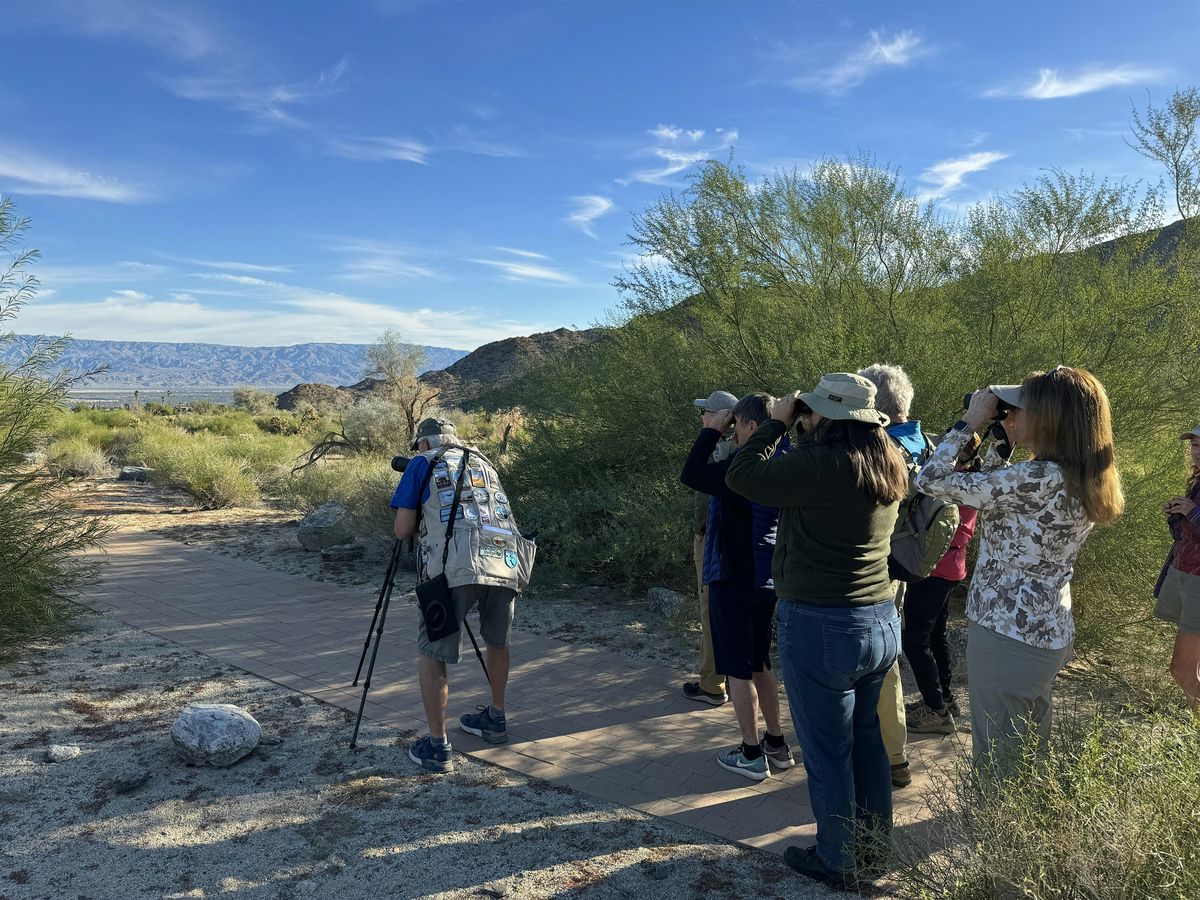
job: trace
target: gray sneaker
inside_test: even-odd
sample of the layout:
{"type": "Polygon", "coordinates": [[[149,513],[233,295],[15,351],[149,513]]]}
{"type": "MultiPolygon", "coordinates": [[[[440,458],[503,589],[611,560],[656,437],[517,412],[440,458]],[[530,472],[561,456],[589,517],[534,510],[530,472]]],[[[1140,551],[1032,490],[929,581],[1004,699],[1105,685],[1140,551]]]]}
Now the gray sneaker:
{"type": "Polygon", "coordinates": [[[476,713],[463,714],[460,718],[460,727],[463,731],[480,737],[490,743],[494,744],[507,742],[506,717],[502,714],[498,717],[494,717],[489,706],[479,705],[476,713]]]}
{"type": "Polygon", "coordinates": [[[946,710],[936,711],[923,703],[919,708],[907,716],[907,731],[914,733],[936,734],[949,735],[954,734],[956,729],[953,716],[946,710]]]}
{"type": "Polygon", "coordinates": [[[727,770],[738,773],[757,782],[768,778],[770,773],[765,755],[760,755],[756,760],[750,760],[744,755],[741,743],[733,748],[718,754],[717,759],[719,765],[727,770]]]}
{"type": "Polygon", "coordinates": [[[768,760],[770,765],[778,769],[788,769],[794,767],[796,762],[792,752],[786,742],[780,747],[771,747],[764,738],[760,745],[764,757],[768,760]]]}

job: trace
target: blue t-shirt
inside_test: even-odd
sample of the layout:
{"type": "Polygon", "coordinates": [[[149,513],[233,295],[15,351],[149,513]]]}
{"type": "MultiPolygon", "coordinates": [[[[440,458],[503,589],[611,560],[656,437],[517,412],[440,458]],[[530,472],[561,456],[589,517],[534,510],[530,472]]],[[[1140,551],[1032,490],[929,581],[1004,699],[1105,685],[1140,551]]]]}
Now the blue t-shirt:
{"type": "Polygon", "coordinates": [[[403,509],[416,510],[429,498],[430,487],[427,483],[422,496],[418,498],[418,493],[429,469],[429,460],[423,456],[417,456],[412,458],[404,472],[390,504],[393,509],[403,509]]]}

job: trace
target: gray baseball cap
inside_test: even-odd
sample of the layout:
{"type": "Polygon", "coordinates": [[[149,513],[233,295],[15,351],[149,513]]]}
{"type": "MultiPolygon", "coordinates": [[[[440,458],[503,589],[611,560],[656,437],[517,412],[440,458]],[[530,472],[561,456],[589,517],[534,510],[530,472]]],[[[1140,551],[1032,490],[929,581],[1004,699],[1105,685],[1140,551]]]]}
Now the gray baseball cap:
{"type": "Polygon", "coordinates": [[[738,398],[727,391],[718,390],[710,394],[708,398],[697,399],[693,401],[695,406],[706,412],[717,412],[723,410],[732,410],[737,406],[738,398]]]}
{"type": "Polygon", "coordinates": [[[420,440],[429,437],[438,436],[457,437],[453,423],[446,419],[432,418],[426,418],[419,424],[416,435],[409,450],[416,451],[420,440]]]}
{"type": "Polygon", "coordinates": [[[1185,433],[1180,436],[1180,440],[1190,440],[1194,438],[1200,438],[1200,425],[1197,425],[1192,431],[1185,433]]]}

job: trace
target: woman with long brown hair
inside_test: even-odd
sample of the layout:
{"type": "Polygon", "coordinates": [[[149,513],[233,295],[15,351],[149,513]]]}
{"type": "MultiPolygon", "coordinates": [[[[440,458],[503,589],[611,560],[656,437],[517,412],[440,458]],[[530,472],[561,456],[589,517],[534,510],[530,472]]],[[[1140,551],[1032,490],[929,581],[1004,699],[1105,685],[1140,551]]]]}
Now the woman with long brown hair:
{"type": "Polygon", "coordinates": [[[1030,374],[1021,385],[993,386],[974,392],[964,418],[953,427],[917,477],[918,490],[979,509],[980,550],[967,601],[968,633],[967,663],[975,765],[1001,762],[1018,752],[1031,722],[1043,741],[1049,737],[1053,681],[1071,654],[1074,636],[1070,584],[1077,555],[1095,523],[1112,523],[1124,509],[1124,499],[1115,463],[1109,402],[1101,382],[1084,369],[1060,366],[1049,372],[1030,374]],[[964,445],[993,422],[1002,420],[1002,439],[992,443],[979,472],[955,472],[955,460],[964,445]],[[1007,459],[1018,445],[1028,449],[1033,458],[1010,465],[1007,459]]]}
{"type": "Polygon", "coordinates": [[[855,830],[884,831],[892,827],[891,766],[882,740],[877,709],[883,679],[898,657],[901,628],[886,560],[900,502],[908,490],[907,470],[899,451],[882,427],[890,420],[875,407],[876,386],[864,377],[847,373],[826,374],[814,391],[780,398],[770,408],[770,420],[760,426],[731,460],[726,477],[729,488],[756,503],[778,507],[780,515],[772,571],[778,602],[776,609],[777,641],[783,679],[808,778],[811,804],[817,823],[817,844],[810,848],[787,847],[784,861],[807,876],[841,887],[853,886],[865,860],[855,858],[855,830]],[[798,417],[806,433],[793,452],[775,457],[775,447],[798,417]]]}
{"type": "Polygon", "coordinates": [[[1190,432],[1182,435],[1180,439],[1189,443],[1191,472],[1184,495],[1173,497],[1164,504],[1164,512],[1175,541],[1161,573],[1155,591],[1155,615],[1178,626],[1170,668],[1171,675],[1181,687],[1194,710],[1200,702],[1200,504],[1200,425],[1190,432]]]}

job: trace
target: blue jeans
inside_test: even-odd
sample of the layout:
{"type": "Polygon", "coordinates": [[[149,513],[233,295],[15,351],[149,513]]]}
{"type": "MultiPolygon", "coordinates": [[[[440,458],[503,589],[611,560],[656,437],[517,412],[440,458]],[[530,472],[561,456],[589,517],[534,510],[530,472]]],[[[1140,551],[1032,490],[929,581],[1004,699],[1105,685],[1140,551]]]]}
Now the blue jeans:
{"type": "Polygon", "coordinates": [[[833,871],[848,872],[855,870],[854,844],[857,825],[870,830],[892,827],[891,772],[881,735],[877,709],[883,677],[899,656],[901,627],[898,612],[891,599],[864,607],[827,607],[782,600],[777,605],[777,643],[784,683],[807,774],[811,803],[817,825],[817,850],[824,863],[833,871]]]}

